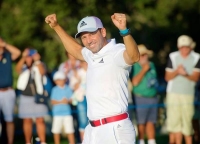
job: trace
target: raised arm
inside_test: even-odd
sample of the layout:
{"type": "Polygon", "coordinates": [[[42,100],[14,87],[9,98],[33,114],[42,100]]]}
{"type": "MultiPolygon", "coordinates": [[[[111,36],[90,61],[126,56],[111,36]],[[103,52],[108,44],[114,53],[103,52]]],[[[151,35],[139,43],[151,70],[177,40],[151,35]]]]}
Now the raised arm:
{"type": "Polygon", "coordinates": [[[45,18],[45,22],[48,23],[51,28],[55,30],[56,34],[57,33],[61,40],[64,46],[68,53],[69,53],[77,59],[84,61],[84,59],[81,52],[82,48],[82,46],[72,37],[64,31],[64,30],[57,22],[56,14],[52,14],[50,15],[49,15],[45,18]]]}
{"type": "Polygon", "coordinates": [[[23,69],[22,69],[25,62],[26,57],[28,54],[28,49],[25,49],[22,54],[22,56],[18,62],[17,63],[15,69],[16,67],[16,71],[19,75],[21,73],[23,69]]]}
{"type": "Polygon", "coordinates": [[[132,82],[133,86],[137,86],[141,81],[144,77],[147,72],[150,68],[150,67],[149,63],[144,63],[146,64],[142,65],[142,68],[139,73],[132,78],[132,82]]]}
{"type": "MultiPolygon", "coordinates": [[[[135,63],[136,62],[138,62],[140,57],[139,54],[138,48],[136,43],[132,36],[129,34],[131,33],[127,34],[129,35],[123,36],[123,39],[126,49],[124,52],[124,58],[127,64],[131,65],[135,63]]],[[[126,23],[126,16],[125,14],[115,13],[111,16],[111,18],[115,26],[121,31],[127,30],[126,23]]]]}
{"type": "Polygon", "coordinates": [[[8,50],[11,54],[12,61],[13,60],[15,60],[20,56],[21,52],[18,48],[12,45],[7,43],[3,40],[0,38],[0,47],[3,47],[8,50]]]}
{"type": "Polygon", "coordinates": [[[41,57],[39,53],[35,53],[32,57],[34,61],[34,65],[37,66],[41,75],[45,75],[46,73],[46,71],[45,66],[43,62],[41,62],[41,57]]]}

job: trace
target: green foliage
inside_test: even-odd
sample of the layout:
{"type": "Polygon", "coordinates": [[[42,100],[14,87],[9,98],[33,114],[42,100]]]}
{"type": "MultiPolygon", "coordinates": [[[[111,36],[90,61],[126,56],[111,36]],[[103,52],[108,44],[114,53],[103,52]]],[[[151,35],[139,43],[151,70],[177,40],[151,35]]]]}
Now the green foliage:
{"type": "MultiPolygon", "coordinates": [[[[79,20],[84,17],[90,15],[94,15],[101,18],[108,33],[108,38],[114,37],[121,43],[122,39],[119,35],[118,31],[111,21],[110,16],[115,12],[119,12],[126,13],[128,20],[128,26],[131,30],[134,37],[137,43],[145,43],[149,48],[154,50],[156,54],[155,60],[159,58],[159,52],[169,45],[170,49],[166,52],[172,51],[176,49],[176,39],[181,34],[187,34],[192,36],[197,41],[199,38],[200,29],[199,27],[200,23],[199,19],[200,15],[200,4],[199,0],[131,0],[58,0],[42,0],[38,1],[32,0],[24,0],[20,1],[12,0],[2,0],[0,3],[0,36],[6,41],[18,47],[22,50],[29,46],[38,49],[41,55],[43,60],[47,65],[50,70],[57,68],[60,63],[66,59],[63,46],[55,32],[43,21],[48,14],[56,13],[60,25],[73,37],[76,32],[76,27],[79,20]]],[[[164,65],[165,61],[156,61],[158,65],[164,65]]]]}

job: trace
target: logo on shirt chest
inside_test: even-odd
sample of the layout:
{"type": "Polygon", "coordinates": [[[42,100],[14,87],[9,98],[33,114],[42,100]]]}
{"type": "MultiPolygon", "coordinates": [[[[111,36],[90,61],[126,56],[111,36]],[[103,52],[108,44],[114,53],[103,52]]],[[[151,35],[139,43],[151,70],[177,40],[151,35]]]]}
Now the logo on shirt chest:
{"type": "Polygon", "coordinates": [[[3,64],[6,64],[7,62],[6,58],[3,58],[2,61],[3,64]]]}
{"type": "Polygon", "coordinates": [[[103,57],[99,62],[100,63],[104,63],[103,57]]]}

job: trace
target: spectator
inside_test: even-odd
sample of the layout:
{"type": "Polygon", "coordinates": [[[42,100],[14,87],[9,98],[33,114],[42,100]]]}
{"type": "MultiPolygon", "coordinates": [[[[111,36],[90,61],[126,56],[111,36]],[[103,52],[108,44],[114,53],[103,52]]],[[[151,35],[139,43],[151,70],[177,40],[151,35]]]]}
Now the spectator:
{"type": "Polygon", "coordinates": [[[35,95],[36,91],[39,94],[43,94],[44,90],[43,87],[42,76],[45,75],[45,69],[43,64],[40,60],[40,56],[37,52],[36,50],[27,48],[29,49],[24,50],[22,57],[19,61],[16,66],[16,71],[18,72],[19,76],[17,83],[17,88],[22,91],[20,96],[19,103],[19,117],[23,119],[23,130],[25,137],[26,144],[30,144],[31,143],[32,133],[32,122],[33,124],[32,118],[36,118],[36,125],[38,137],[40,138],[41,144],[45,144],[45,127],[44,118],[43,118],[48,112],[47,105],[43,104],[39,104],[35,102],[35,95]]]}
{"type": "Polygon", "coordinates": [[[14,134],[14,127],[13,116],[15,101],[15,96],[16,98],[15,92],[12,87],[13,82],[12,69],[12,61],[17,59],[20,55],[21,54],[20,50],[16,47],[7,43],[1,38],[0,39],[0,111],[2,111],[4,115],[4,118],[6,122],[6,130],[8,142],[8,144],[13,144],[14,134]]]}
{"type": "Polygon", "coordinates": [[[53,79],[56,85],[52,90],[51,97],[51,102],[53,106],[52,111],[53,115],[52,132],[54,135],[54,143],[56,144],[60,144],[60,134],[62,130],[62,126],[64,126],[65,133],[67,134],[68,138],[70,144],[75,144],[74,130],[73,123],[73,118],[71,114],[71,108],[69,104],[72,100],[71,101],[72,94],[72,90],[65,84],[66,78],[65,74],[61,71],[58,71],[54,74],[53,79]]]}
{"type": "Polygon", "coordinates": [[[67,84],[71,85],[70,83],[70,79],[73,75],[74,74],[74,70],[78,69],[79,67],[80,69],[80,61],[78,60],[74,57],[68,53],[66,51],[66,54],[68,58],[65,62],[61,63],[58,69],[60,71],[62,71],[66,74],[67,84]]]}
{"type": "Polygon", "coordinates": [[[87,112],[87,111],[86,92],[85,94],[86,86],[86,79],[87,63],[82,61],[80,63],[80,69],[77,69],[75,72],[74,76],[71,78],[74,84],[73,87],[74,92],[73,95],[74,102],[77,103],[74,105],[77,105],[78,122],[79,128],[79,132],[81,140],[82,141],[83,139],[85,127],[86,127],[88,123],[87,112]]]}
{"type": "Polygon", "coordinates": [[[153,62],[149,61],[149,58],[152,57],[153,53],[152,51],[147,49],[143,44],[139,45],[138,46],[139,51],[140,55],[140,59],[139,62],[132,66],[133,70],[133,75],[132,79],[133,87],[134,100],[136,105],[136,116],[138,127],[139,140],[139,144],[144,144],[145,133],[146,133],[148,140],[148,144],[156,144],[155,137],[155,124],[157,120],[157,109],[156,105],[158,102],[156,95],[157,93],[156,87],[157,83],[157,75],[155,67],[153,62]]]}
{"type": "MultiPolygon", "coordinates": [[[[65,73],[66,77],[66,84],[73,90],[74,90],[74,86],[77,81],[76,82],[75,74],[80,67],[80,61],[78,60],[73,56],[66,51],[65,53],[68,59],[65,62],[61,63],[58,69],[59,71],[63,71],[65,73]]],[[[77,113],[72,113],[73,119],[74,120],[75,132],[75,135],[78,135],[78,133],[76,133],[77,132],[79,131],[78,124],[78,117],[77,113]]],[[[73,104],[72,106],[71,104],[71,107],[72,111],[77,112],[77,106],[73,104]]],[[[81,139],[81,136],[80,137],[81,139]]]]}
{"type": "Polygon", "coordinates": [[[183,134],[184,136],[186,144],[192,144],[192,137],[193,131],[192,124],[192,120],[194,113],[194,106],[195,84],[199,80],[200,64],[200,55],[193,51],[194,47],[195,47],[195,43],[192,38],[186,35],[182,35],[178,38],[177,43],[178,51],[170,53],[169,58],[166,69],[165,78],[168,83],[167,88],[167,95],[166,99],[167,109],[167,128],[169,132],[169,144],[182,144],[183,134]]]}

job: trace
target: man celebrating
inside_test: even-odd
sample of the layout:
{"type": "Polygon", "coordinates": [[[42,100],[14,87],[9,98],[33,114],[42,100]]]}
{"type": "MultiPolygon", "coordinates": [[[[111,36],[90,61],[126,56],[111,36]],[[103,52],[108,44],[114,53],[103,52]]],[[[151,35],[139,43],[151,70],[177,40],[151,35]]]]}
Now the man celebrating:
{"type": "Polygon", "coordinates": [[[80,38],[84,46],[83,47],[73,38],[63,30],[61,26],[57,22],[56,15],[52,14],[46,17],[45,21],[54,29],[60,38],[64,45],[66,50],[77,59],[88,62],[86,89],[86,93],[88,108],[87,114],[90,122],[86,128],[84,137],[83,144],[115,144],[120,143],[127,144],[131,144],[135,143],[135,131],[131,121],[128,117],[127,111],[128,101],[128,94],[127,83],[129,72],[131,65],[139,60],[139,54],[136,42],[134,40],[130,34],[130,30],[126,28],[126,14],[114,13],[111,17],[114,24],[119,30],[120,35],[123,37],[124,44],[116,44],[115,39],[107,40],[106,37],[106,30],[103,25],[100,19],[94,16],[89,16],[82,19],[78,24],[77,28],[78,32],[75,36],[75,38],[81,37],[80,38]]]}

